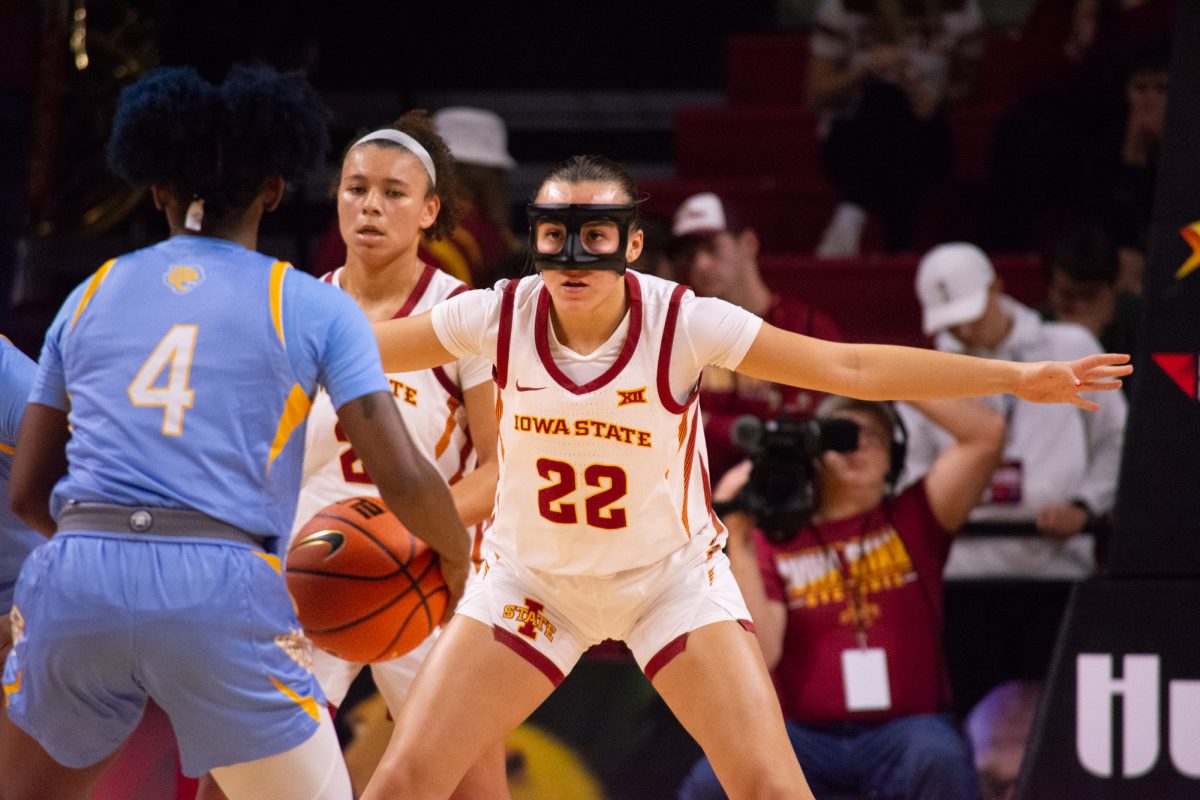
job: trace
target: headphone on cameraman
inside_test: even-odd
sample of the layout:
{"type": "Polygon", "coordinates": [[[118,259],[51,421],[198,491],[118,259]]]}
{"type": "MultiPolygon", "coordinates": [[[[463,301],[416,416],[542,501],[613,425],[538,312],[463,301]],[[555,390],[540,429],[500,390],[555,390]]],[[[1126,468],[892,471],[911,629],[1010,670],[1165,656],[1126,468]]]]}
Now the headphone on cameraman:
{"type": "Polygon", "coordinates": [[[886,424],[889,430],[890,441],[889,448],[889,467],[885,477],[889,495],[893,493],[903,470],[907,452],[908,440],[908,433],[901,416],[891,401],[868,401],[831,395],[823,399],[818,405],[814,415],[817,419],[828,418],[842,411],[854,410],[879,416],[886,424]]]}

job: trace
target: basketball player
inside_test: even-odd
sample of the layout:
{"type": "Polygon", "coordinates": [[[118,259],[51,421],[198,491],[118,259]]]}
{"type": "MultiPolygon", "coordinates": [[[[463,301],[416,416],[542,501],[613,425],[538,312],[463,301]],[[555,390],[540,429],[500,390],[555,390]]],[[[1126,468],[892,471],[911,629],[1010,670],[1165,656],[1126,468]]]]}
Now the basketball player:
{"type": "MultiPolygon", "coordinates": [[[[12,513],[8,499],[8,487],[17,432],[37,369],[36,364],[11,343],[6,337],[0,336],[0,659],[4,658],[11,645],[10,615],[14,586],[22,563],[32,550],[46,541],[45,537],[32,530],[12,513]]],[[[0,717],[5,712],[0,707],[0,717]]]]}
{"type": "Polygon", "coordinates": [[[14,510],[52,540],[28,558],[13,600],[23,619],[3,674],[10,722],[0,732],[0,795],[7,800],[82,798],[152,697],[172,718],[185,775],[210,772],[232,799],[351,798],[349,779],[297,619],[278,570],[299,487],[305,417],[318,385],[325,386],[361,462],[379,479],[382,496],[407,526],[442,554],[453,603],[469,568],[470,541],[441,477],[410,440],[391,398],[366,318],[345,294],[254,251],[260,218],[280,203],[287,179],[321,162],[327,138],[319,99],[300,76],[241,66],[218,89],[189,68],[158,69],[122,94],[109,147],[109,166],[132,183],[148,185],[171,230],[170,239],[108,262],[70,296],[50,329],[18,439],[11,488],[14,510]]]}
{"type": "Polygon", "coordinates": [[[428,314],[376,325],[386,370],[425,368],[471,354],[483,354],[495,363],[499,398],[499,490],[483,568],[421,669],[401,710],[389,748],[363,798],[446,798],[476,756],[537,708],[590,645],[607,638],[623,639],[655,688],[707,754],[730,797],[812,797],[786,736],[782,716],[743,601],[722,550],[726,532],[711,511],[696,386],[701,369],[711,363],[757,378],[867,399],[960,397],[1010,391],[1027,400],[1098,407],[1078,393],[1118,387],[1127,356],[1097,356],[1069,363],[1018,364],[897,347],[832,343],[776,329],[731,303],[694,296],[686,287],[626,270],[642,249],[633,182],[620,164],[583,155],[558,165],[542,183],[529,210],[534,261],[541,274],[452,297],[428,314]]]}
{"type": "MultiPolygon", "coordinates": [[[[337,195],[340,232],[347,248],[347,264],[322,278],[349,293],[373,322],[424,312],[469,287],[448,274],[422,262],[417,255],[423,232],[438,238],[454,229],[457,203],[454,163],[447,147],[424,111],[411,111],[384,128],[356,140],[345,153],[337,195]]],[[[491,512],[496,486],[496,420],[491,363],[479,356],[418,372],[388,374],[395,402],[417,446],[448,482],[462,522],[477,529],[473,555],[480,554],[481,523],[491,512]]],[[[356,494],[378,494],[371,477],[365,473],[337,425],[338,419],[326,393],[320,393],[314,403],[309,422],[302,489],[297,508],[296,529],[326,505],[356,494]]],[[[371,666],[374,681],[394,718],[420,663],[432,645],[432,638],[401,658],[371,666]]],[[[498,742],[468,774],[454,797],[490,800],[507,797],[503,742],[498,742]]],[[[361,665],[315,650],[314,670],[330,703],[340,705],[361,665]]]]}

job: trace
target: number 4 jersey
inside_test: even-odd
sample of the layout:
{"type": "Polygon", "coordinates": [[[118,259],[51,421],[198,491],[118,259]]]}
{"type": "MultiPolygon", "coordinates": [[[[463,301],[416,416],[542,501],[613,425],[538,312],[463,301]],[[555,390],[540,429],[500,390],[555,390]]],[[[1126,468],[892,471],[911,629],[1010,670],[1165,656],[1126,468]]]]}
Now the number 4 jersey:
{"type": "Polygon", "coordinates": [[[30,401],[68,411],[73,433],[68,445],[69,473],[54,487],[54,510],[70,500],[193,509],[258,535],[285,542],[298,494],[305,421],[318,383],[327,389],[337,406],[363,395],[387,389],[373,333],[364,315],[345,293],[227,240],[181,235],[108,262],[70,296],[48,332],[30,401]]]}
{"type": "Polygon", "coordinates": [[[758,318],[722,300],[696,298],[684,285],[626,271],[629,312],[605,345],[585,357],[558,344],[550,322],[550,297],[539,276],[502,284],[493,292],[469,292],[435,309],[433,321],[440,340],[452,353],[477,352],[494,359],[499,390],[499,491],[490,534],[498,551],[531,568],[554,574],[605,575],[651,564],[694,542],[708,548],[719,525],[711,511],[703,431],[695,388],[704,364],[736,368],[759,330],[758,318]]]}

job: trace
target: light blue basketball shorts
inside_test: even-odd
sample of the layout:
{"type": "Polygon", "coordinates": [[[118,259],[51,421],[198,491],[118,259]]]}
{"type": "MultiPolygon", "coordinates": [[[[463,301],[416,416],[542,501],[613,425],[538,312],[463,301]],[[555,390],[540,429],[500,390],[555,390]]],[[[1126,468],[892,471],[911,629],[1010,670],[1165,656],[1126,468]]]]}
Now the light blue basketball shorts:
{"type": "Polygon", "coordinates": [[[213,539],[74,531],[62,532],[30,556],[17,583],[13,605],[19,636],[5,666],[3,678],[9,717],[61,763],[74,769],[93,765],[112,753],[137,726],[149,696],[169,714],[178,740],[183,773],[197,777],[216,767],[260,759],[292,749],[314,735],[325,699],[311,672],[311,647],[303,637],[276,558],[249,545],[213,539]]]}

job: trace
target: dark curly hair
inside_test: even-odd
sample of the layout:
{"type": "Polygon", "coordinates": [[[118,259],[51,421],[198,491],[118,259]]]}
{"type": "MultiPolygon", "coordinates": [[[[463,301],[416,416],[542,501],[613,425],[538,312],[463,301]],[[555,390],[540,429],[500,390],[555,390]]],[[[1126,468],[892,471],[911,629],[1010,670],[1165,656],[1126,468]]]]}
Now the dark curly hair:
{"type": "MultiPolygon", "coordinates": [[[[412,109],[401,116],[387,126],[412,137],[427,151],[433,163],[436,174],[436,186],[431,182],[426,195],[426,199],[436,196],[441,200],[441,206],[437,217],[426,233],[429,238],[439,240],[450,234],[456,226],[461,212],[462,203],[458,172],[448,146],[436,131],[432,118],[425,109],[412,109]]],[[[400,144],[384,139],[376,139],[369,143],[380,147],[403,148],[400,144]]],[[[343,154],[343,162],[357,140],[371,131],[362,131],[346,148],[343,154]]]]}
{"type": "Polygon", "coordinates": [[[220,87],[207,82],[192,67],[166,67],[158,69],[122,91],[106,156],[113,173],[135,185],[161,185],[169,187],[184,205],[195,197],[204,200],[204,227],[209,230],[237,217],[248,208],[262,188],[263,181],[275,175],[289,181],[322,164],[328,149],[327,112],[313,89],[299,73],[282,74],[266,66],[234,66],[220,87]]]}

